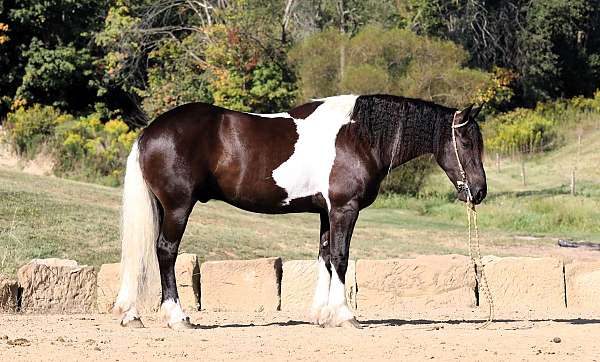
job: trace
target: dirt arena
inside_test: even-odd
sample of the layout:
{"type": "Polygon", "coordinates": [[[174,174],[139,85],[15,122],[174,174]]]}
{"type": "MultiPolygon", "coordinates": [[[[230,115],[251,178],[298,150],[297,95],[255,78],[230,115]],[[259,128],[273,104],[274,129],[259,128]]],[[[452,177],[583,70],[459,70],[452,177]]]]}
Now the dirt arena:
{"type": "Polygon", "coordinates": [[[391,319],[385,316],[359,316],[364,329],[320,328],[306,323],[303,316],[280,312],[250,314],[244,313],[198,312],[191,315],[193,322],[201,324],[197,330],[175,331],[165,328],[158,318],[145,317],[146,328],[137,330],[120,327],[111,315],[0,315],[0,356],[3,361],[45,360],[52,361],[83,360],[139,361],[154,360],[318,360],[350,359],[361,360],[433,360],[510,361],[534,360],[547,361],[600,361],[600,346],[597,339],[600,334],[600,319],[567,316],[551,320],[527,320],[518,316],[504,319],[483,330],[476,329],[483,316],[480,310],[462,313],[462,318],[441,313],[421,315],[415,314],[391,319]]]}

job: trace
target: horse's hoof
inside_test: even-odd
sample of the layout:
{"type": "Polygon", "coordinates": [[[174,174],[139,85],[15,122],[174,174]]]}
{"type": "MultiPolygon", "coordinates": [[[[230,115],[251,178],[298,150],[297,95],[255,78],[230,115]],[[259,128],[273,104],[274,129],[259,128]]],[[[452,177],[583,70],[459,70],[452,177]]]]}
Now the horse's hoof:
{"type": "Polygon", "coordinates": [[[145,327],[140,318],[135,318],[131,320],[126,322],[125,321],[121,321],[121,323],[120,323],[122,327],[135,328],[143,328],[145,327]]]}
{"type": "Polygon", "coordinates": [[[188,317],[188,319],[176,322],[168,325],[170,329],[177,330],[182,330],[195,329],[198,327],[197,326],[190,322],[188,317]]]}
{"type": "Polygon", "coordinates": [[[342,327],[349,328],[362,329],[362,325],[354,318],[350,319],[343,322],[342,322],[340,326],[342,327]]]}

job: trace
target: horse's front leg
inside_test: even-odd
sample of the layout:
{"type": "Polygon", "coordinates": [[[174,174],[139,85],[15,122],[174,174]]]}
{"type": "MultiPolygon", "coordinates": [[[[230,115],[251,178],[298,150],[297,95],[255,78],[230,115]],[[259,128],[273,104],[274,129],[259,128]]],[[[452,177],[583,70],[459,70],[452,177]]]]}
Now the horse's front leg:
{"type": "Polygon", "coordinates": [[[358,208],[355,203],[351,202],[340,207],[332,207],[329,213],[330,235],[329,242],[331,270],[331,277],[327,307],[325,309],[325,313],[321,313],[321,317],[318,323],[322,326],[334,327],[335,326],[349,326],[360,328],[360,324],[356,320],[346,301],[345,282],[345,277],[348,265],[349,251],[350,242],[355,224],[358,217],[358,208]]]}
{"type": "Polygon", "coordinates": [[[191,207],[184,207],[173,209],[165,209],[159,237],[157,243],[157,253],[159,264],[162,290],[161,309],[169,327],[175,329],[188,329],[193,327],[187,316],[183,311],[179,299],[177,289],[175,274],[175,264],[177,256],[178,248],[186,226],[191,207]]]}

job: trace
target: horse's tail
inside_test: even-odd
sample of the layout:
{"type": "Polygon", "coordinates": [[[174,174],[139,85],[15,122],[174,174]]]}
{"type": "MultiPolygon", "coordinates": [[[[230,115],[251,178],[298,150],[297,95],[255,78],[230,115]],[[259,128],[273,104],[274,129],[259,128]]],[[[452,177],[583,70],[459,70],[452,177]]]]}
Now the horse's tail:
{"type": "Polygon", "coordinates": [[[121,277],[121,285],[113,312],[121,314],[135,307],[139,299],[149,296],[147,285],[151,281],[159,279],[159,271],[156,250],[156,242],[159,231],[159,214],[157,208],[157,199],[148,187],[143,177],[139,159],[138,140],[133,145],[131,152],[128,156],[124,184],[122,207],[121,235],[122,245],[122,253],[120,269],[121,277]]]}

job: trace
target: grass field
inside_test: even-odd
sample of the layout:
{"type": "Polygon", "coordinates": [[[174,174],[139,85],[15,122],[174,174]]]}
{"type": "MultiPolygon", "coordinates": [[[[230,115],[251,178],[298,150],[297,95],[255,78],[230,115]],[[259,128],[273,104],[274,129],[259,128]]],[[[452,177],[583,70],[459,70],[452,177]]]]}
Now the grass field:
{"type": "MultiPolygon", "coordinates": [[[[501,255],[511,255],[523,253],[544,254],[561,238],[600,242],[600,132],[596,131],[583,139],[578,164],[578,195],[573,197],[568,192],[570,168],[576,161],[576,145],[570,145],[527,162],[528,186],[521,186],[519,163],[508,160],[502,162],[500,172],[487,162],[489,197],[479,208],[483,252],[501,255]]],[[[120,189],[112,188],[43,176],[35,176],[16,171],[0,169],[0,272],[14,274],[18,267],[33,258],[57,257],[74,259],[81,263],[96,265],[119,260],[118,236],[120,189]]],[[[379,258],[402,257],[423,254],[467,253],[465,209],[463,204],[454,201],[454,193],[445,175],[440,172],[432,176],[421,197],[380,197],[372,207],[362,212],[352,241],[351,256],[355,258],[379,258]]],[[[218,202],[197,205],[191,217],[180,251],[196,253],[204,260],[281,256],[288,258],[316,258],[319,223],[317,215],[301,214],[272,216],[248,213],[218,202]]]]}

